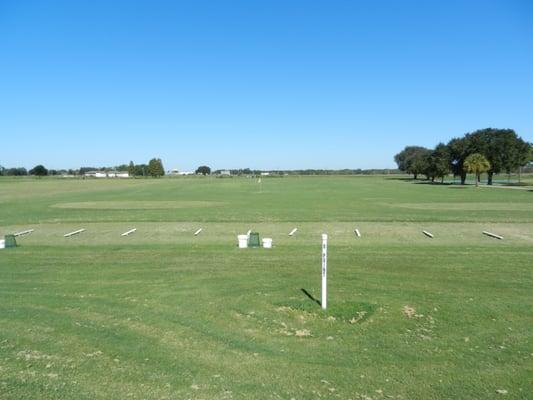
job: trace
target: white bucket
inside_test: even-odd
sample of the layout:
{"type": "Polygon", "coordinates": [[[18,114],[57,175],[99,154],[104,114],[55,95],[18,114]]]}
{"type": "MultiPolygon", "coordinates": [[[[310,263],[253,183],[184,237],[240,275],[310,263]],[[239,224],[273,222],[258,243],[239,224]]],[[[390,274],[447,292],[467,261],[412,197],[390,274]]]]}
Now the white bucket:
{"type": "Polygon", "coordinates": [[[238,247],[241,248],[247,248],[248,246],[248,236],[246,235],[239,235],[237,236],[238,240],[238,247]]]}
{"type": "Polygon", "coordinates": [[[5,240],[0,240],[0,249],[4,249],[5,247],[5,240]]]}
{"type": "Polygon", "coordinates": [[[272,248],[272,238],[262,238],[263,248],[272,248]]]}

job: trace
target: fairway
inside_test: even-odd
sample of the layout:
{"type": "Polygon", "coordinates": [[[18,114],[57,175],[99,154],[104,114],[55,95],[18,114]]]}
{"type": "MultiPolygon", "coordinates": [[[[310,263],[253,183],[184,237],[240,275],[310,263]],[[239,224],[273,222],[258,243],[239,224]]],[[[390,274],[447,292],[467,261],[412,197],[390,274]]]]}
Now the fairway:
{"type": "Polygon", "coordinates": [[[398,176],[342,176],[293,177],[255,179],[207,177],[109,180],[0,178],[0,236],[33,228],[35,232],[17,238],[19,248],[0,250],[0,399],[419,399],[531,399],[533,388],[533,189],[511,190],[423,184],[398,176]],[[320,310],[320,234],[329,234],[328,310],[320,310]],[[238,249],[236,236],[251,230],[273,239],[273,249],[238,249]],[[482,234],[485,230],[505,237],[502,241],[482,234]],[[70,237],[62,236],[79,229],[86,231],[70,237]],[[138,229],[127,237],[120,235],[134,228],[138,229]]]}

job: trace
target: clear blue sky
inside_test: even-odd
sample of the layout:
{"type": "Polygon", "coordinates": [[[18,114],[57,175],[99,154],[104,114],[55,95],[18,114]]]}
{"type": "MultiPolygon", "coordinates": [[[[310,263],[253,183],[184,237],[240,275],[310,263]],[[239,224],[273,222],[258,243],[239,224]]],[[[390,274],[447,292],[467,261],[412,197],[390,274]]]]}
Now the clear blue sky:
{"type": "Polygon", "coordinates": [[[215,168],[246,167],[268,169],[393,167],[392,155],[409,143],[430,146],[478,128],[491,127],[513,128],[525,139],[533,142],[533,2],[527,0],[477,1],[248,1],[20,1],[0,0],[0,165],[31,167],[40,162],[51,168],[110,165],[130,162],[146,162],[154,156],[161,157],[167,169],[189,170],[205,163],[215,168]]]}

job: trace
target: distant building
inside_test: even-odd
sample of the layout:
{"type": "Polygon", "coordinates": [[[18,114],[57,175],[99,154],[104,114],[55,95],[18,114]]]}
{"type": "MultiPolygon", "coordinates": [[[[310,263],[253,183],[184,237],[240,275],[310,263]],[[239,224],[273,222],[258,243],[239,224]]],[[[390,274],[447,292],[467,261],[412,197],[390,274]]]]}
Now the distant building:
{"type": "Polygon", "coordinates": [[[194,173],[195,172],[185,171],[180,171],[176,168],[175,168],[168,171],[168,175],[174,176],[178,176],[193,175],[194,173]]]}
{"type": "Polygon", "coordinates": [[[269,176],[270,174],[270,172],[261,172],[261,176],[269,176]]]}
{"type": "Polygon", "coordinates": [[[129,177],[129,173],[125,171],[87,171],[84,175],[85,177],[104,178],[127,178],[129,177]]]}
{"type": "Polygon", "coordinates": [[[97,171],[88,171],[84,173],[85,178],[86,177],[103,178],[107,177],[107,175],[105,172],[97,171]]]}
{"type": "Polygon", "coordinates": [[[230,176],[231,174],[230,170],[221,170],[220,173],[220,175],[226,176],[230,176]]]}

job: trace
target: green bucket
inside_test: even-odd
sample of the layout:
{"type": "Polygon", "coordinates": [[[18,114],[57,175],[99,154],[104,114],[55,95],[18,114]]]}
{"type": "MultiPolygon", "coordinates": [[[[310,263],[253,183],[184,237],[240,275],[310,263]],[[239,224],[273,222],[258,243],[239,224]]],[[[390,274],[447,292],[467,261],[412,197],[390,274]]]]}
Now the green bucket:
{"type": "Polygon", "coordinates": [[[255,232],[251,232],[249,236],[248,243],[248,247],[260,247],[260,242],[259,233],[255,232]]]}
{"type": "Polygon", "coordinates": [[[11,235],[5,235],[5,248],[9,248],[16,247],[17,245],[16,240],[14,235],[10,234],[11,235]]]}

